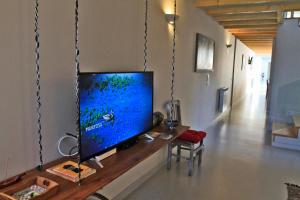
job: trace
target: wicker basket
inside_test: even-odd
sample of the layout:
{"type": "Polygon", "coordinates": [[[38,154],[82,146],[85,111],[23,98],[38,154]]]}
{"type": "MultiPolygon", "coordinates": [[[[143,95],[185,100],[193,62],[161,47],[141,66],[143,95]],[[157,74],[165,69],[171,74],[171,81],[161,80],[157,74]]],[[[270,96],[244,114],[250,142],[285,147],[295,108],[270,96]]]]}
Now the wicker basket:
{"type": "Polygon", "coordinates": [[[16,193],[24,190],[34,185],[38,186],[44,189],[42,193],[37,196],[35,196],[28,199],[32,200],[45,200],[51,197],[57,193],[59,185],[55,182],[46,178],[38,176],[32,179],[23,181],[17,184],[11,186],[5,189],[0,192],[0,200],[19,200],[14,197],[16,193]]]}

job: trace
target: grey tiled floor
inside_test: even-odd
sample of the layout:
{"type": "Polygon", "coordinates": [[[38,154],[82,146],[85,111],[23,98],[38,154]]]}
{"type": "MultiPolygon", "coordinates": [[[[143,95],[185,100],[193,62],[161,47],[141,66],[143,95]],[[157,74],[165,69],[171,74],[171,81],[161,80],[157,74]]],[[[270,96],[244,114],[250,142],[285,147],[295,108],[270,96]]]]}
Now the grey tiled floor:
{"type": "Polygon", "coordinates": [[[300,152],[274,148],[269,145],[271,140],[270,134],[265,131],[264,97],[260,96],[249,96],[242,104],[234,109],[230,116],[207,130],[209,134],[206,140],[206,149],[203,156],[203,162],[201,167],[197,169],[193,177],[187,177],[187,167],[186,162],[182,161],[177,166],[174,160],[172,168],[169,172],[164,168],[160,169],[157,173],[127,197],[127,200],[230,200],[285,200],[287,197],[285,182],[291,182],[296,184],[300,184],[300,152]]]}

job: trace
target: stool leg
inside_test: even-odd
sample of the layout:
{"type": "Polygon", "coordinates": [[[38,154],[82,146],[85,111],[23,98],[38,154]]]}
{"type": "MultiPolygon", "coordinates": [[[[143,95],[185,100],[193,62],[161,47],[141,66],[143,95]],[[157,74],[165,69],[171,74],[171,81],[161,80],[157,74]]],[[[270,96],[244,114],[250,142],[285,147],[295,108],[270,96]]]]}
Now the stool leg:
{"type": "Polygon", "coordinates": [[[198,166],[200,166],[202,162],[202,154],[203,150],[201,149],[198,153],[198,166]]]}
{"type": "Polygon", "coordinates": [[[168,149],[167,162],[167,169],[170,170],[171,169],[171,165],[172,153],[172,143],[171,141],[168,145],[168,149]]]}
{"type": "MultiPolygon", "coordinates": [[[[200,166],[202,162],[202,157],[203,149],[201,149],[198,153],[198,166],[200,166]]],[[[203,142],[202,140],[200,144],[201,146],[202,148],[203,146],[203,142]]]]}
{"type": "Polygon", "coordinates": [[[177,146],[177,154],[176,161],[179,162],[180,162],[181,158],[181,146],[179,143],[177,146]]]}
{"type": "Polygon", "coordinates": [[[188,169],[189,167],[188,171],[189,169],[188,174],[190,176],[192,176],[193,172],[194,160],[193,154],[194,156],[194,146],[195,145],[191,144],[190,149],[190,156],[188,164],[188,169]]]}

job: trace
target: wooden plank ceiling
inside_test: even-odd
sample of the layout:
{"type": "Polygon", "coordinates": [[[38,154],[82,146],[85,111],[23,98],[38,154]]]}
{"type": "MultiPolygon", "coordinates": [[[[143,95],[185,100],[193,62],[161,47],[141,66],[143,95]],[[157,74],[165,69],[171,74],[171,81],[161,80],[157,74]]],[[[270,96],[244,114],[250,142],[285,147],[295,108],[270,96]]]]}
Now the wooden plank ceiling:
{"type": "Polygon", "coordinates": [[[271,54],[273,40],[276,35],[278,26],[282,23],[284,11],[300,10],[300,0],[196,0],[196,7],[203,9],[207,14],[211,16],[225,28],[258,54],[271,54]]]}

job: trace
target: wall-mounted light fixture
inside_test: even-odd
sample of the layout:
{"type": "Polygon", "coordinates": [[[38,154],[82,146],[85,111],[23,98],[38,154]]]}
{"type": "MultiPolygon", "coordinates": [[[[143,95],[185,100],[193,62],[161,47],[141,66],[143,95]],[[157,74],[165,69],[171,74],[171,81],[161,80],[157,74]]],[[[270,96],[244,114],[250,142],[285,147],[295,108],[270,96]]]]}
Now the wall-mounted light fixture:
{"type": "Polygon", "coordinates": [[[228,48],[231,48],[232,46],[232,44],[226,44],[227,49],[228,48]]]}
{"type": "Polygon", "coordinates": [[[179,17],[177,14],[176,16],[173,14],[165,14],[166,19],[169,24],[173,25],[175,23],[174,18],[174,16],[176,21],[177,19],[178,21],[179,17]]]}

